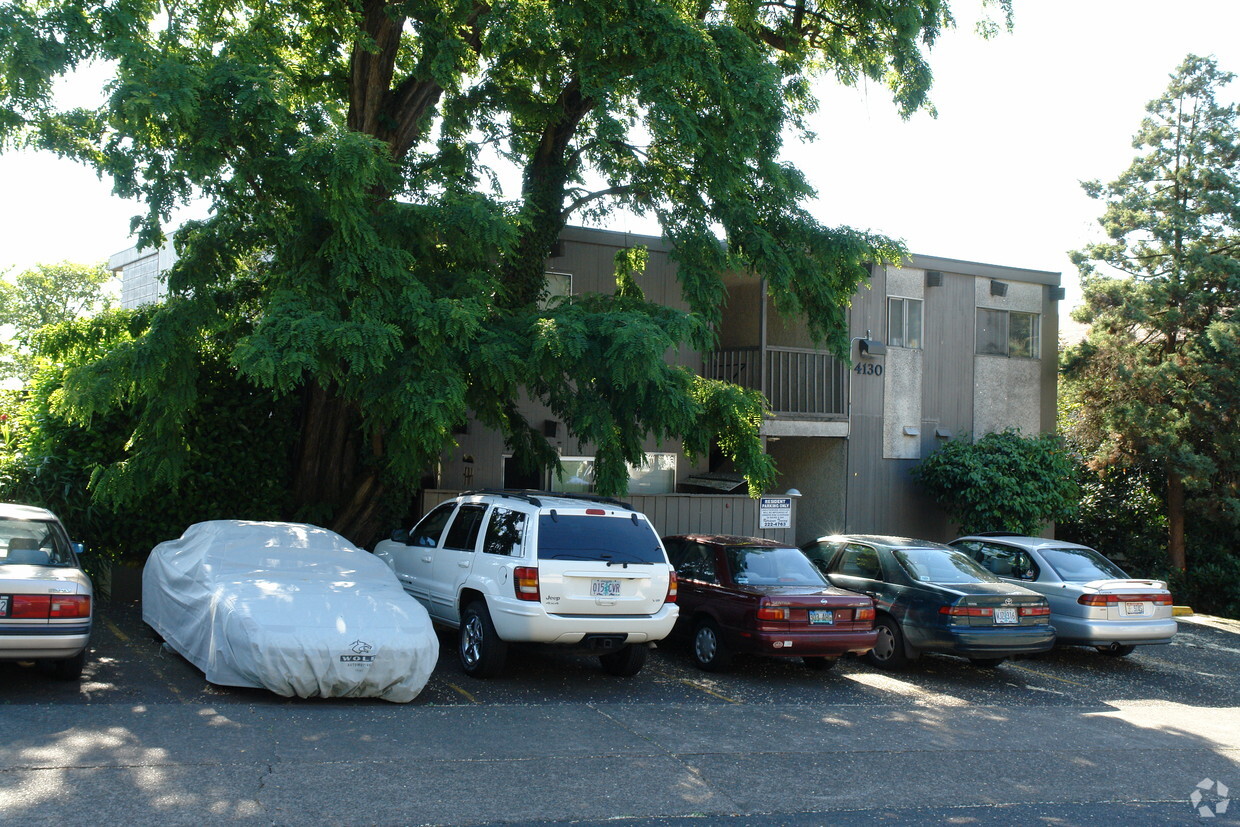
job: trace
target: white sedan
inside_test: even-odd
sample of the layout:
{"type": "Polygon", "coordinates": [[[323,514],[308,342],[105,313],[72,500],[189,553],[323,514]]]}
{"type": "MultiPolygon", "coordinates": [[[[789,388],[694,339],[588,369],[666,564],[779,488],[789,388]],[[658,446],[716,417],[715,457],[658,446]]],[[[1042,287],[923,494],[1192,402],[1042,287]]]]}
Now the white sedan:
{"type": "Polygon", "coordinates": [[[143,618],[172,648],[204,672],[207,681],[223,685],[264,688],[286,697],[376,697],[402,704],[416,697],[429,679],[438,658],[438,642],[425,609],[406,594],[388,566],[331,531],[306,524],[222,520],[192,524],[179,539],[161,543],[151,553],[143,572],[143,618]]]}
{"type": "Polygon", "coordinates": [[[0,504],[0,660],[47,661],[55,676],[67,680],[79,679],[86,660],[92,624],[93,594],[91,581],[80,566],[77,555],[84,547],[72,542],[58,518],[46,509],[22,505],[0,504]]]}

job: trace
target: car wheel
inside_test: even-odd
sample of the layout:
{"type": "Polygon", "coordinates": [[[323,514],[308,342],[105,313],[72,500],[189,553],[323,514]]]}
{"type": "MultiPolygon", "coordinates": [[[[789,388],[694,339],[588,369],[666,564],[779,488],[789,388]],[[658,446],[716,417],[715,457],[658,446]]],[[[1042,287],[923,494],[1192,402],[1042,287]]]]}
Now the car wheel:
{"type": "Polygon", "coordinates": [[[462,613],[458,642],[458,654],[461,665],[466,674],[476,678],[494,677],[502,671],[507,653],[507,644],[499,638],[492,622],[485,601],[475,601],[467,606],[462,613]]]}
{"type": "Polygon", "coordinates": [[[866,653],[865,657],[872,665],[885,669],[895,669],[903,667],[908,660],[904,647],[903,636],[896,622],[890,616],[883,616],[878,619],[875,625],[877,639],[874,648],[866,653]]]}
{"type": "Polygon", "coordinates": [[[68,681],[75,681],[80,679],[87,659],[87,650],[83,648],[81,652],[71,658],[56,660],[51,662],[53,674],[57,679],[68,681]]]}
{"type": "Polygon", "coordinates": [[[1131,654],[1135,649],[1135,645],[1112,645],[1110,646],[1097,646],[1097,650],[1103,654],[1113,657],[1124,657],[1131,654]]]}
{"type": "Polygon", "coordinates": [[[993,668],[997,667],[1006,661],[1007,658],[1003,657],[996,658],[971,658],[969,659],[972,664],[981,668],[993,668]]]}
{"type": "Polygon", "coordinates": [[[645,644],[630,644],[623,647],[620,651],[600,656],[599,660],[604,671],[609,674],[621,677],[629,677],[637,674],[642,668],[647,660],[648,648],[645,644]]]}
{"type": "Polygon", "coordinates": [[[731,654],[727,649],[721,638],[717,625],[709,619],[704,619],[698,623],[694,632],[692,644],[692,650],[694,661],[699,668],[708,671],[718,671],[726,668],[731,663],[731,654]]]}
{"type": "Polygon", "coordinates": [[[803,657],[802,662],[805,667],[813,671],[820,671],[830,669],[835,666],[837,659],[824,657],[803,657]]]}

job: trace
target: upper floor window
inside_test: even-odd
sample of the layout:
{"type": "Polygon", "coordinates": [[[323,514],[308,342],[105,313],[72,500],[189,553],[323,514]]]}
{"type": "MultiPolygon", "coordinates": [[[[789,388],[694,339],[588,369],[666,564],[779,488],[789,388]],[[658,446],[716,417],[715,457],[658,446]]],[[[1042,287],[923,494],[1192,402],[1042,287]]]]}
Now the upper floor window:
{"type": "Polygon", "coordinates": [[[1028,358],[1040,358],[1040,314],[982,308],[978,308],[976,350],[977,354],[999,355],[1028,358]]]}
{"type": "Polygon", "coordinates": [[[922,349],[923,301],[915,299],[888,297],[888,319],[887,346],[917,349],[922,349]]]}

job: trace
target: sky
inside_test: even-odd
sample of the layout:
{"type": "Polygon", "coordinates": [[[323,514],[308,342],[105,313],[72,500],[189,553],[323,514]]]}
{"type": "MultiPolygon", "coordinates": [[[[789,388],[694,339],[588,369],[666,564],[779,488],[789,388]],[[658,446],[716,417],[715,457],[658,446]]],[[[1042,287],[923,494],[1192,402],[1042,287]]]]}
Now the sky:
{"type": "MultiPolygon", "coordinates": [[[[1164,92],[1170,75],[1188,53],[1215,56],[1221,69],[1240,74],[1240,0],[1014,0],[1015,29],[990,40],[979,39],[970,24],[981,0],[952,0],[960,28],[943,36],[930,53],[937,118],[921,113],[902,121],[886,89],[876,83],[848,89],[824,80],[818,89],[822,104],[812,123],[818,139],[811,145],[788,144],[786,155],[804,170],[819,194],[809,209],[825,223],[875,231],[903,240],[913,253],[1062,273],[1069,308],[1079,300],[1079,285],[1067,253],[1101,237],[1096,223],[1103,205],[1084,196],[1081,180],[1113,180],[1136,155],[1131,143],[1149,101],[1164,92]]],[[[110,186],[84,168],[42,153],[0,154],[0,271],[14,273],[40,262],[101,260],[131,245],[129,223],[139,206],[110,195],[110,186]]],[[[645,220],[619,214],[607,228],[638,233],[657,233],[657,227],[645,220]]],[[[65,95],[88,102],[95,81],[87,77],[64,87],[65,95]]],[[[1223,100],[1240,100],[1240,80],[1226,90],[1223,100]]]]}

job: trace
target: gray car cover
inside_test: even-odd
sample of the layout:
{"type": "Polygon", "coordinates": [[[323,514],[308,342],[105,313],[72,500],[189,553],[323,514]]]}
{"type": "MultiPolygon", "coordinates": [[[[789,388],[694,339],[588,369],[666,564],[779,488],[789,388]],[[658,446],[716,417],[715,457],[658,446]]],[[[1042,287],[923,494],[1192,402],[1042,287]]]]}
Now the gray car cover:
{"type": "Polygon", "coordinates": [[[181,538],[159,544],[151,553],[143,572],[143,619],[177,652],[203,671],[208,682],[224,685],[264,688],[283,696],[316,697],[376,697],[402,704],[415,698],[429,679],[438,658],[438,642],[426,610],[404,591],[388,565],[333,532],[312,525],[224,520],[190,525],[181,538]]]}

